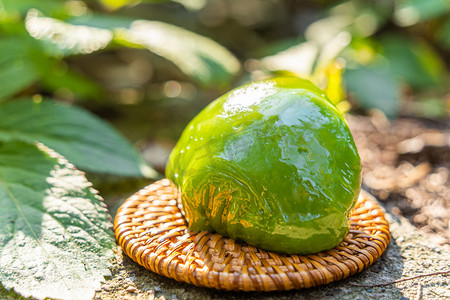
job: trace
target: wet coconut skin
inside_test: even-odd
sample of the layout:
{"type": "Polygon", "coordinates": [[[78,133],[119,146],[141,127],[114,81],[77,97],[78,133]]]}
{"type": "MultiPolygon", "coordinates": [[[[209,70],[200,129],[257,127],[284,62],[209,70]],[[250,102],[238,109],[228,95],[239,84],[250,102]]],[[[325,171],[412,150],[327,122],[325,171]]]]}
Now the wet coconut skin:
{"type": "Polygon", "coordinates": [[[309,254],[333,248],[341,242],[348,233],[349,213],[354,206],[360,191],[361,173],[360,159],[352,137],[344,118],[329,101],[321,90],[308,81],[292,77],[283,77],[251,83],[237,88],[215,100],[202,111],[189,123],[172,152],[166,170],[166,175],[180,189],[183,208],[190,229],[194,231],[212,231],[269,251],[291,254],[309,254]]]}

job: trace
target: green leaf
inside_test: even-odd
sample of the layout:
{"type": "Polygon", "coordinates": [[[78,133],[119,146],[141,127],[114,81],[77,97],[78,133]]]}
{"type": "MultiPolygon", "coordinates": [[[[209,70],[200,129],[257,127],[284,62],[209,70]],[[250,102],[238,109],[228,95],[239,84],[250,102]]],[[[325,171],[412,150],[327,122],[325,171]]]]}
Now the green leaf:
{"type": "Polygon", "coordinates": [[[151,3],[162,3],[171,1],[169,0],[143,0],[145,1],[139,0],[97,0],[101,3],[107,8],[111,10],[119,9],[120,8],[124,6],[133,6],[138,4],[142,2],[151,3]]]}
{"type": "Polygon", "coordinates": [[[112,10],[120,8],[127,5],[135,5],[141,2],[139,1],[141,0],[98,0],[106,7],[112,10]]]}
{"type": "Polygon", "coordinates": [[[105,277],[110,275],[110,259],[113,255],[112,250],[115,244],[111,229],[111,219],[102,200],[91,187],[82,172],[78,171],[62,157],[42,145],[37,146],[18,142],[0,143],[0,227],[0,281],[5,288],[14,290],[25,297],[69,299],[91,299],[105,277]]]}
{"type": "Polygon", "coordinates": [[[31,62],[27,51],[29,44],[24,40],[20,38],[4,38],[0,40],[1,47],[0,48],[0,103],[3,98],[7,98],[17,93],[30,85],[39,78],[39,73],[36,69],[35,65],[31,62]]]}
{"type": "Polygon", "coordinates": [[[445,69],[445,64],[442,60],[437,52],[428,44],[423,40],[414,40],[398,35],[389,35],[381,38],[380,41],[383,47],[384,54],[389,61],[389,65],[391,70],[394,74],[414,87],[424,89],[439,85],[444,77],[445,69]]]}
{"type": "Polygon", "coordinates": [[[80,168],[94,172],[114,174],[128,176],[139,176],[156,177],[157,173],[145,164],[142,159],[131,145],[109,125],[85,110],[60,104],[50,101],[45,101],[38,103],[26,100],[8,102],[0,106],[0,141],[22,141],[31,142],[38,141],[47,145],[63,155],[80,168]]]}
{"type": "Polygon", "coordinates": [[[130,28],[123,28],[115,30],[115,40],[129,46],[133,44],[141,46],[172,62],[184,73],[202,84],[207,85],[226,83],[240,71],[240,63],[230,52],[220,45],[208,38],[175,26],[161,22],[153,21],[138,20],[131,23],[130,28]]]}
{"type": "Polygon", "coordinates": [[[42,52],[41,45],[29,37],[9,37],[0,39],[0,70],[0,102],[22,91],[33,84],[37,82],[43,86],[48,91],[53,92],[60,88],[67,89],[78,97],[86,99],[98,98],[102,91],[100,87],[94,82],[88,78],[67,68],[61,61],[48,57],[42,52]]]}
{"type": "Polygon", "coordinates": [[[18,13],[22,15],[25,15],[27,11],[31,8],[38,9],[48,15],[52,15],[54,13],[62,13],[65,9],[66,1],[62,0],[44,0],[46,1],[38,0],[1,0],[0,5],[6,14],[11,14],[18,13]]]}
{"type": "Polygon", "coordinates": [[[438,28],[437,33],[437,39],[439,43],[442,48],[448,51],[450,50],[450,18],[449,18],[438,28]]]}
{"type": "Polygon", "coordinates": [[[90,14],[88,15],[67,19],[67,23],[74,25],[82,25],[90,27],[93,27],[110,30],[120,28],[129,28],[130,25],[135,19],[121,15],[103,14],[90,14]]]}
{"type": "Polygon", "coordinates": [[[157,21],[135,20],[126,17],[108,16],[102,16],[96,15],[71,19],[66,22],[42,16],[35,10],[31,10],[27,15],[26,26],[30,35],[42,42],[47,53],[54,56],[60,56],[90,53],[104,48],[113,40],[123,46],[145,48],[172,62],[183,72],[195,80],[206,86],[227,83],[240,71],[240,63],[229,51],[211,39],[172,25],[157,21]]]}
{"type": "Polygon", "coordinates": [[[259,61],[259,66],[264,69],[270,71],[287,71],[300,76],[307,76],[312,75],[314,64],[319,54],[319,47],[315,42],[307,41],[294,46],[270,56],[266,56],[259,61]]]}
{"type": "MultiPolygon", "coordinates": [[[[206,6],[208,1],[206,0],[172,0],[172,2],[175,2],[180,4],[188,10],[191,11],[198,11],[202,9],[206,6]]],[[[143,0],[146,2],[148,2],[148,0],[143,0]]]]}
{"type": "Polygon", "coordinates": [[[69,69],[65,69],[64,66],[60,66],[56,65],[53,72],[44,72],[42,75],[42,85],[47,89],[51,91],[56,91],[59,89],[64,89],[68,90],[75,95],[84,99],[99,99],[103,92],[100,86],[95,82],[89,78],[79,73],[69,69]]]}
{"type": "Polygon", "coordinates": [[[104,48],[111,42],[113,35],[110,30],[80,25],[73,25],[54,18],[44,17],[38,10],[32,9],[27,14],[25,24],[26,28],[30,35],[41,42],[44,49],[47,53],[53,56],[64,56],[78,54],[88,54],[104,48]]]}
{"type": "Polygon", "coordinates": [[[370,68],[366,67],[361,67],[356,69],[350,69],[345,72],[344,76],[347,86],[347,90],[355,96],[358,102],[363,109],[377,109],[382,111],[389,117],[394,117],[398,114],[399,104],[397,93],[398,89],[398,85],[396,81],[387,71],[377,67],[370,68]]]}

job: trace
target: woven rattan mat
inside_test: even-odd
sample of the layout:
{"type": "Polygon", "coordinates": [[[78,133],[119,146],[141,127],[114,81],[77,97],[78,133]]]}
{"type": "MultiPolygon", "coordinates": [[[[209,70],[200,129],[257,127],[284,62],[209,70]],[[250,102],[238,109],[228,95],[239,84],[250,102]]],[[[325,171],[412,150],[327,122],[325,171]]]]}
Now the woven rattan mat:
{"type": "Polygon", "coordinates": [[[286,255],[264,251],[217,234],[205,232],[195,233],[189,231],[177,203],[177,189],[166,179],[151,184],[126,200],[119,209],[115,218],[114,226],[116,238],[123,249],[133,260],[148,269],[165,276],[196,285],[228,290],[255,291],[265,291],[299,289],[325,284],[342,279],[361,271],[369,266],[383,254],[390,240],[389,227],[382,210],[371,196],[363,191],[352,213],[350,232],[342,243],[333,249],[312,255],[286,255]]]}

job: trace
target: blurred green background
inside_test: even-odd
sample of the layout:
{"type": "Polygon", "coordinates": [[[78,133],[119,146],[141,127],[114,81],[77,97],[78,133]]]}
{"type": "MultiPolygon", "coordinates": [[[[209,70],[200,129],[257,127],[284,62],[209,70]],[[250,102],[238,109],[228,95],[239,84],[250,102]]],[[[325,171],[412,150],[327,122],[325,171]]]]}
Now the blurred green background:
{"type": "MultiPolygon", "coordinates": [[[[279,74],[290,74],[308,78],[325,90],[332,101],[344,112],[367,114],[377,111],[392,119],[405,116],[448,120],[450,108],[449,82],[450,24],[450,2],[446,0],[356,0],[344,1],[322,0],[299,1],[263,0],[176,0],[172,1],[154,0],[69,0],[0,0],[0,103],[4,105],[25,98],[34,103],[47,99],[83,108],[110,123],[138,148],[149,165],[162,174],[168,154],[187,122],[212,100],[232,88],[246,82],[279,74]]],[[[116,170],[102,172],[117,175],[137,175],[116,170]]],[[[82,161],[76,165],[89,170],[89,165],[82,161]]],[[[60,152],[69,158],[71,153],[60,152]]]]}

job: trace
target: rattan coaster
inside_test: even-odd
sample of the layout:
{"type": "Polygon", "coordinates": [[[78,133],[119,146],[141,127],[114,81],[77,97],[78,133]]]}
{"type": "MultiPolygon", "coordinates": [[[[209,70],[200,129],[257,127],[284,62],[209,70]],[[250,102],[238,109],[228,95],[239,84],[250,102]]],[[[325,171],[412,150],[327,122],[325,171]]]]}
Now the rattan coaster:
{"type": "Polygon", "coordinates": [[[148,186],[126,200],[119,209],[115,218],[114,228],[116,237],[123,250],[135,261],[146,268],[159,274],[195,285],[228,290],[253,291],[268,291],[298,289],[325,284],[342,279],[361,271],[369,266],[383,254],[390,240],[389,226],[384,216],[382,209],[371,196],[364,192],[360,196],[351,217],[351,225],[350,232],[342,243],[333,249],[312,255],[286,255],[264,251],[217,234],[206,232],[194,233],[187,230],[187,225],[177,204],[177,189],[165,178],[148,186]]]}

